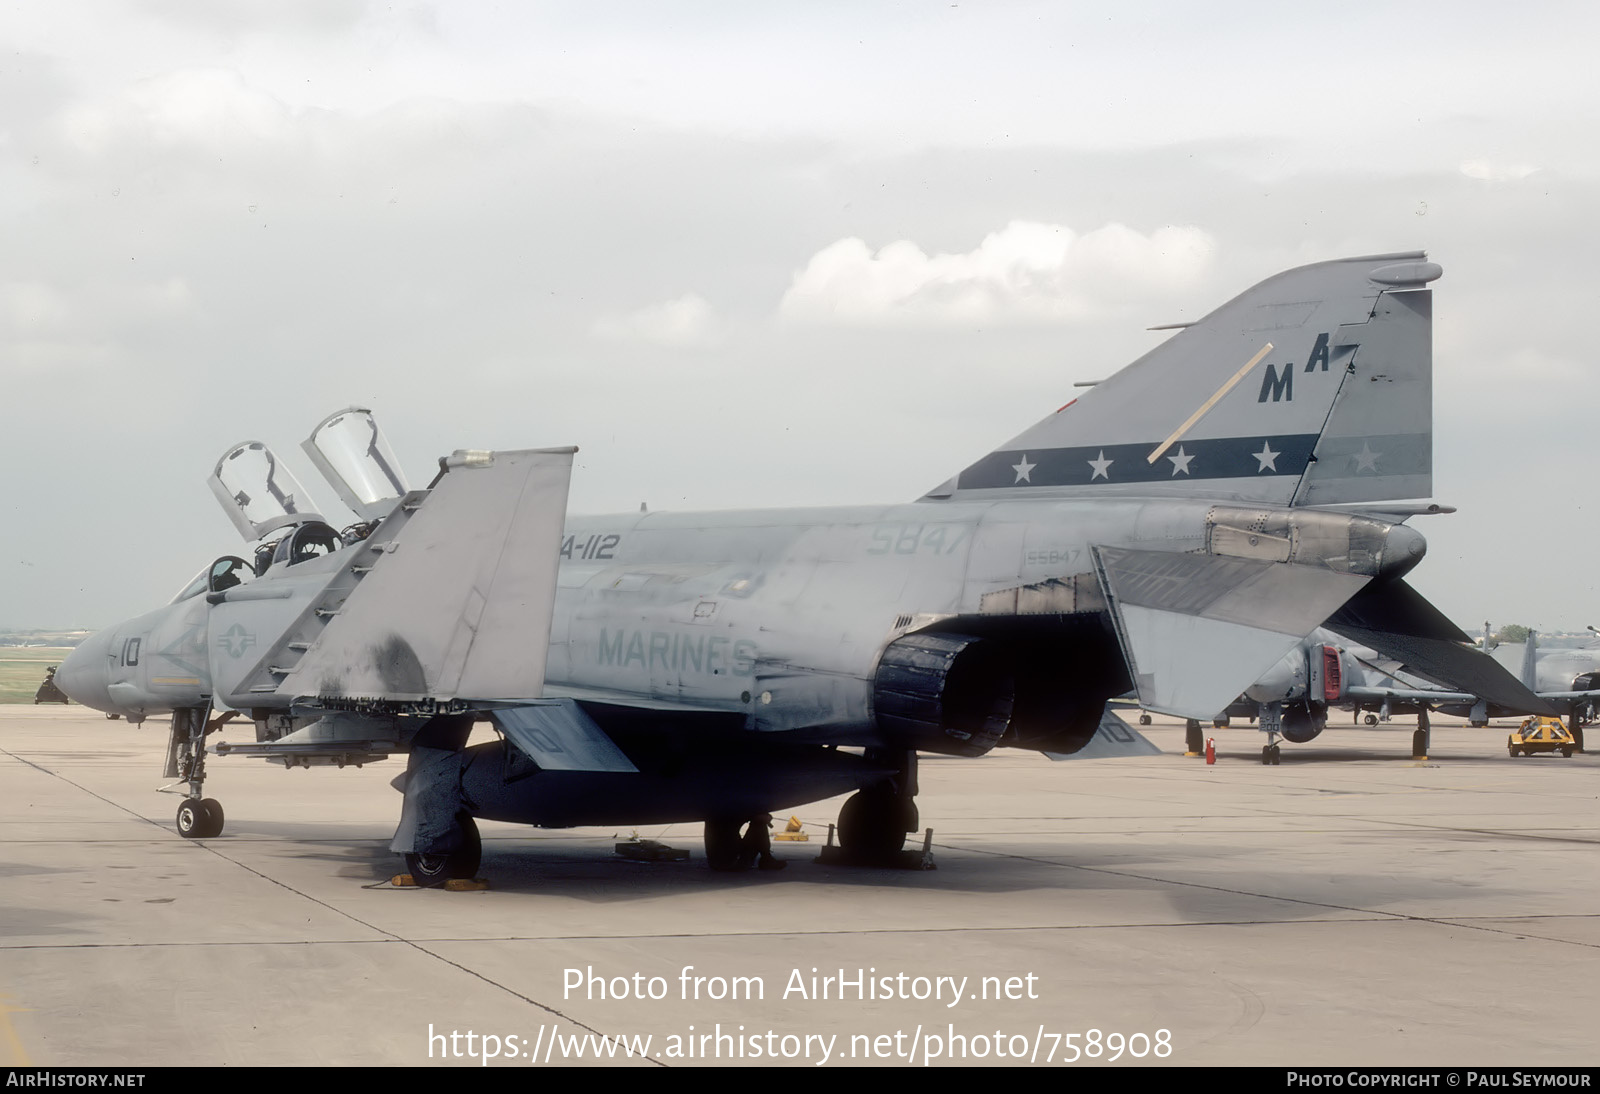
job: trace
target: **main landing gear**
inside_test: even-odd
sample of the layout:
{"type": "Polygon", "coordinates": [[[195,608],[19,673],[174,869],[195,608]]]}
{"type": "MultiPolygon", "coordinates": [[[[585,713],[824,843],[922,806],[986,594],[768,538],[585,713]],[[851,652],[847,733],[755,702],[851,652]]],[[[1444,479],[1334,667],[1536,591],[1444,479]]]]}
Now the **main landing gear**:
{"type": "Polygon", "coordinates": [[[846,864],[872,866],[900,866],[906,835],[919,829],[920,815],[914,799],[918,791],[916,750],[869,749],[864,758],[897,769],[896,774],[851,796],[841,809],[837,824],[839,842],[838,861],[846,864]]]}
{"type": "Polygon", "coordinates": [[[916,830],[920,821],[919,812],[911,795],[899,793],[894,787],[879,786],[857,792],[842,807],[838,820],[839,842],[846,856],[864,862],[882,862],[893,859],[902,849],[907,834],[916,830]]]}
{"type": "Polygon", "coordinates": [[[1430,743],[1431,730],[1429,715],[1426,708],[1421,708],[1417,716],[1417,728],[1414,732],[1412,743],[1412,754],[1414,759],[1421,760],[1427,760],[1430,743]]]}
{"type": "Polygon", "coordinates": [[[404,857],[408,872],[418,887],[439,887],[452,880],[469,880],[475,878],[481,861],[482,847],[481,838],[474,819],[471,814],[463,810],[455,818],[461,841],[455,849],[442,854],[406,853],[404,857]]]}

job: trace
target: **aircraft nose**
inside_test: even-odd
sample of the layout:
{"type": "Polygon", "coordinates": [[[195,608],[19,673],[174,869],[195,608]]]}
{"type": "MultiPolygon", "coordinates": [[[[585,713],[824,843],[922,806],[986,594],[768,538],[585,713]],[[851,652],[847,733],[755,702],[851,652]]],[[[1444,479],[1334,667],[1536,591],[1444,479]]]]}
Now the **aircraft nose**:
{"type": "Polygon", "coordinates": [[[1381,563],[1379,569],[1381,575],[1387,577],[1398,577],[1410,571],[1423,558],[1427,548],[1426,541],[1422,534],[1406,525],[1393,525],[1385,536],[1381,563]]]}
{"type": "Polygon", "coordinates": [[[100,632],[85,640],[62,661],[55,674],[55,682],[68,697],[81,704],[108,712],[113,709],[108,692],[109,676],[108,654],[110,639],[109,632],[100,632]]]}

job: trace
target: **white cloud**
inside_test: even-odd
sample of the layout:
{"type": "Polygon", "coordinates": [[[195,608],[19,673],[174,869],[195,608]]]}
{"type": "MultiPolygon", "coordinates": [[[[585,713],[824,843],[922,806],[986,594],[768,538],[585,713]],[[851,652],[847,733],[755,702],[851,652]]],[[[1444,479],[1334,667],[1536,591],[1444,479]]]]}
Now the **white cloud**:
{"type": "Polygon", "coordinates": [[[0,285],[0,326],[11,332],[27,333],[59,329],[66,326],[70,311],[66,298],[53,287],[35,282],[7,282],[0,285]]]}
{"type": "Polygon", "coordinates": [[[675,299],[648,306],[623,316],[603,318],[594,325],[594,332],[604,337],[620,340],[636,340],[671,346],[703,345],[716,340],[717,322],[711,305],[697,294],[689,293],[675,299]]]}
{"type": "Polygon", "coordinates": [[[1167,295],[1195,283],[1208,265],[1212,249],[1211,237],[1196,227],[1168,226],[1146,235],[1119,224],[1109,224],[1079,237],[1066,226],[1014,220],[967,253],[928,255],[910,240],[891,243],[873,254],[861,238],[844,238],[816,253],[794,278],[779,307],[782,318],[798,322],[853,324],[950,325],[1077,322],[1109,313],[1132,301],[1167,295]]]}
{"type": "Polygon", "coordinates": [[[86,154],[100,154],[113,145],[153,143],[159,146],[187,145],[211,149],[285,140],[292,131],[290,114],[282,102],[247,85],[238,72],[222,69],[187,69],[140,80],[106,100],[69,109],[62,122],[66,141],[86,154]]]}
{"type": "Polygon", "coordinates": [[[1460,172],[1467,177],[1490,182],[1518,181],[1529,176],[1539,170],[1535,166],[1523,164],[1505,164],[1482,159],[1462,161],[1459,167],[1460,172]]]}

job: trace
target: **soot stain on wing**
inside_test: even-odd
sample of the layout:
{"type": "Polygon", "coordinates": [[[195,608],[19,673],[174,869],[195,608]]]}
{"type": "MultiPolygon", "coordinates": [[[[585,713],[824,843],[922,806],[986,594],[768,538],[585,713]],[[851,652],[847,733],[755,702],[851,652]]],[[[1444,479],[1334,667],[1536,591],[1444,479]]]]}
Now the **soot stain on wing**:
{"type": "Polygon", "coordinates": [[[381,643],[368,648],[375,669],[387,692],[410,694],[425,694],[428,689],[426,677],[422,664],[410,644],[398,634],[392,634],[381,643]]]}

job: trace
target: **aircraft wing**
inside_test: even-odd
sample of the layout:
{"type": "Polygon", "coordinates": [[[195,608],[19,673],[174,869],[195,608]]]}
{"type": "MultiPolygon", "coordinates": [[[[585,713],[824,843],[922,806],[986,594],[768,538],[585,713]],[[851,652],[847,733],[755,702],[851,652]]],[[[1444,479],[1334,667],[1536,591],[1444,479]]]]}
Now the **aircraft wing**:
{"type": "Polygon", "coordinates": [[[281,695],[318,699],[377,699],[389,701],[518,700],[538,697],[542,690],[573,447],[490,453],[460,453],[446,460],[439,477],[425,495],[410,494],[362,548],[368,555],[351,568],[358,580],[340,605],[326,609],[329,621],[275,690],[281,695]]]}

